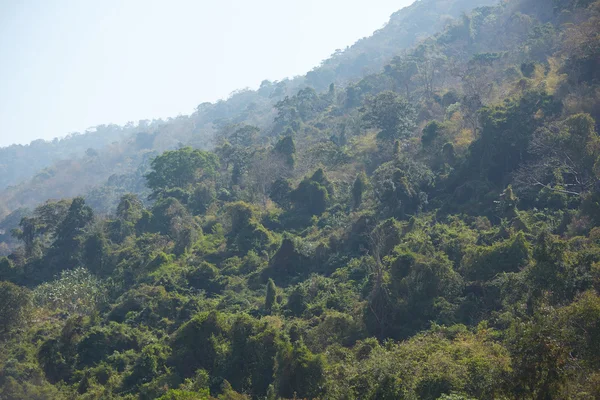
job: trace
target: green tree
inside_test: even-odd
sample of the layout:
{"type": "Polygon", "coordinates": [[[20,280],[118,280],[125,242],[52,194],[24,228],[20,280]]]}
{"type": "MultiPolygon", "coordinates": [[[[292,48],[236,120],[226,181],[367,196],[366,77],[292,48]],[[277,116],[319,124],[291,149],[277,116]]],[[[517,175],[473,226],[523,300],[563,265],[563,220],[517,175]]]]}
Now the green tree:
{"type": "Polygon", "coordinates": [[[23,326],[27,321],[30,315],[31,307],[31,301],[32,297],[29,290],[9,282],[0,281],[0,338],[23,326]]]}
{"type": "Polygon", "coordinates": [[[18,229],[14,229],[12,233],[14,237],[24,242],[25,253],[28,257],[32,256],[34,248],[34,239],[35,241],[37,231],[36,220],[35,218],[27,217],[23,217],[20,222],[18,229]]]}
{"type": "Polygon", "coordinates": [[[151,165],[152,171],[146,174],[147,185],[152,191],[152,197],[156,198],[160,196],[170,189],[181,189],[186,190],[205,179],[214,177],[216,173],[219,163],[215,153],[199,150],[186,147],[181,149],[172,151],[167,151],[161,155],[152,160],[151,165]]]}
{"type": "Polygon", "coordinates": [[[463,273],[469,278],[475,280],[487,280],[493,278],[497,274],[505,272],[518,272],[530,263],[531,257],[531,246],[522,231],[504,241],[498,241],[490,246],[478,246],[468,251],[461,261],[463,273]]]}
{"type": "Polygon", "coordinates": [[[25,253],[27,257],[35,256],[40,256],[44,246],[48,246],[50,241],[53,239],[60,224],[65,218],[72,202],[68,200],[61,200],[59,201],[48,201],[34,210],[33,215],[23,217],[19,224],[19,228],[13,230],[12,233],[16,238],[23,241],[25,246],[25,253]]]}
{"type": "Polygon", "coordinates": [[[305,212],[309,215],[320,215],[326,210],[333,192],[333,187],[325,175],[324,171],[322,169],[318,169],[310,178],[305,178],[291,194],[291,198],[297,209],[305,212]]]}
{"type": "Polygon", "coordinates": [[[282,208],[286,209],[290,206],[291,196],[292,189],[289,181],[283,178],[279,178],[272,184],[269,193],[269,198],[282,208]]]}
{"type": "Polygon", "coordinates": [[[427,124],[423,130],[422,134],[421,141],[424,147],[427,147],[433,144],[435,140],[439,137],[443,128],[443,125],[436,121],[432,121],[427,124]]]}
{"type": "Polygon", "coordinates": [[[233,131],[228,137],[229,142],[234,146],[249,147],[255,144],[257,136],[260,132],[260,129],[254,126],[248,125],[242,125],[233,131]]]}
{"type": "Polygon", "coordinates": [[[326,362],[322,355],[315,355],[307,348],[305,344],[300,341],[291,346],[282,347],[277,355],[277,370],[275,374],[280,395],[285,398],[291,398],[296,396],[302,398],[318,398],[323,394],[324,390],[326,362]]]}
{"type": "Polygon", "coordinates": [[[143,204],[137,195],[132,193],[130,193],[122,196],[117,207],[116,214],[117,218],[121,219],[128,222],[135,224],[142,217],[143,204]]]}
{"type": "Polygon", "coordinates": [[[108,242],[102,230],[97,230],[87,237],[85,240],[83,248],[83,260],[86,266],[92,271],[97,274],[108,274],[109,271],[105,270],[109,263],[109,253],[110,251],[108,242]]]}
{"type": "Polygon", "coordinates": [[[255,215],[254,208],[248,204],[243,202],[230,203],[227,207],[227,213],[231,221],[231,229],[228,242],[232,250],[245,254],[250,250],[254,250],[258,252],[266,250],[270,248],[274,245],[274,239],[272,235],[263,225],[259,223],[255,215]]]}
{"type": "Polygon", "coordinates": [[[63,260],[69,260],[68,263],[73,263],[77,256],[77,249],[79,248],[81,239],[86,227],[93,221],[94,217],[92,209],[85,204],[85,200],[81,197],[78,197],[73,200],[65,217],[58,226],[56,230],[56,238],[53,244],[54,249],[58,252],[63,260]]]}
{"type": "Polygon", "coordinates": [[[199,368],[203,368],[209,371],[214,371],[218,368],[219,364],[225,361],[222,357],[221,352],[229,329],[226,323],[225,316],[226,315],[213,311],[209,313],[201,313],[180,327],[173,336],[171,343],[171,347],[173,352],[171,361],[182,377],[192,377],[199,368]]]}
{"type": "Polygon", "coordinates": [[[275,152],[279,154],[284,157],[285,162],[289,167],[293,168],[295,163],[295,154],[296,150],[295,143],[293,137],[289,136],[285,136],[278,141],[274,148],[275,152]]]}
{"type": "Polygon", "coordinates": [[[191,196],[189,201],[189,205],[195,214],[204,214],[215,201],[217,196],[216,191],[214,185],[210,182],[203,182],[196,188],[191,196]]]}
{"type": "Polygon", "coordinates": [[[355,209],[359,208],[362,203],[363,198],[363,194],[368,184],[368,181],[365,173],[361,171],[357,176],[354,182],[352,189],[353,205],[355,209]]]}
{"type": "Polygon", "coordinates": [[[505,184],[509,174],[517,170],[528,158],[528,149],[534,132],[540,127],[542,119],[536,117],[541,113],[549,117],[559,112],[562,105],[551,96],[544,92],[534,91],[528,91],[520,99],[508,101],[503,104],[484,108],[481,112],[481,137],[472,143],[469,150],[468,165],[470,172],[499,185],[505,184]]]}
{"type": "Polygon", "coordinates": [[[269,313],[273,312],[273,308],[276,304],[277,298],[277,290],[276,286],[274,282],[270,277],[269,279],[266,287],[265,310],[269,313]]]}
{"type": "Polygon", "coordinates": [[[391,91],[386,91],[367,99],[362,109],[363,115],[363,119],[368,127],[373,127],[379,129],[378,138],[384,142],[392,142],[397,139],[403,139],[409,137],[415,128],[415,112],[412,106],[403,98],[397,94],[391,91]]]}

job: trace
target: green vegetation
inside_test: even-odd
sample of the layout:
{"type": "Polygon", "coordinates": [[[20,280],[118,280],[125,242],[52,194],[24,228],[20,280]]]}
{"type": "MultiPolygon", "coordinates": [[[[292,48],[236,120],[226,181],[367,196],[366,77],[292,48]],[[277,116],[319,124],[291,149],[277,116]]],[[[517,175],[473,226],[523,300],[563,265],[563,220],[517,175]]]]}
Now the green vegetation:
{"type": "MultiPolygon", "coordinates": [[[[473,9],[433,36],[392,57],[384,35],[394,26],[376,33],[372,40],[388,58],[376,71],[339,86],[353,74],[346,68],[354,50],[371,48],[361,41],[345,55],[338,54],[305,77],[313,87],[266,83],[247,97],[263,96],[252,108],[234,96],[226,103],[240,114],[209,104],[197,110],[216,129],[213,149],[164,145],[168,137],[159,132],[138,134],[129,143],[136,172],[112,177],[102,194],[36,204],[33,211],[9,205],[0,229],[4,257],[0,257],[0,399],[446,399],[599,399],[600,387],[600,105],[600,1],[569,1],[517,0],[473,9]]],[[[453,3],[457,7],[478,2],[422,0],[394,17],[419,16],[421,21],[438,21],[453,3]]],[[[178,126],[193,138],[196,130],[183,119],[178,126]]]]}

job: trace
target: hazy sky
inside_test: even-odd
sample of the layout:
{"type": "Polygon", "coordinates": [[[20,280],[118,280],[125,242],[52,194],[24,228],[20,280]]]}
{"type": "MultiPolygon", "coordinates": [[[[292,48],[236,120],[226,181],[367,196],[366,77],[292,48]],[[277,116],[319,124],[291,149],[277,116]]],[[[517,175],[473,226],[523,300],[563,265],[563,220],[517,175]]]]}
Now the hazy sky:
{"type": "Polygon", "coordinates": [[[393,12],[409,4],[412,0],[97,0],[0,0],[0,146],[16,143],[26,143],[39,138],[49,139],[100,124],[125,122],[189,114],[199,103],[225,98],[234,90],[246,87],[256,88],[263,79],[277,80],[306,73],[338,48],[342,49],[383,26],[393,12]]]}

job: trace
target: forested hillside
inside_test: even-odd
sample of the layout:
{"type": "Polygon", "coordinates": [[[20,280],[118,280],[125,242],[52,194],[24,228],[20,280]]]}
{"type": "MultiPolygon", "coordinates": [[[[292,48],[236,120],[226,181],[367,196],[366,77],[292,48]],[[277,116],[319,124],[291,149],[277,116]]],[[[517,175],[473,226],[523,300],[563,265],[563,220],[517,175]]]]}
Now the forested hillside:
{"type": "MultiPolygon", "coordinates": [[[[330,69],[341,81],[347,79],[333,57],[292,91],[282,83],[266,83],[256,92],[242,92],[217,105],[201,105],[195,115],[157,123],[114,146],[127,162],[126,173],[111,176],[107,184],[83,197],[59,196],[30,210],[15,210],[0,225],[9,255],[0,259],[0,399],[458,399],[600,399],[600,0],[513,0],[474,9],[392,58],[381,31],[374,36],[373,50],[362,41],[347,51],[380,51],[382,68],[343,85],[328,77],[330,69]],[[210,131],[198,130],[197,119],[210,114],[210,131]],[[104,205],[108,197],[119,198],[114,212],[104,205]]],[[[110,158],[112,151],[88,152],[89,172],[110,158]]],[[[452,5],[454,1],[422,1],[409,8],[413,11],[427,4],[452,5]]]]}
{"type": "MultiPolygon", "coordinates": [[[[229,125],[239,123],[249,124],[270,131],[273,120],[273,108],[277,102],[309,85],[319,92],[326,91],[331,82],[343,85],[378,71],[395,55],[442,28],[454,17],[477,6],[492,4],[496,0],[421,0],[393,14],[387,25],[370,37],[362,39],[352,46],[335,54],[306,75],[277,82],[264,81],[257,91],[245,89],[235,92],[227,99],[214,104],[202,102],[193,114],[165,120],[141,121],[123,126],[111,125],[95,127],[82,134],[72,134],[63,139],[49,142],[38,140],[27,146],[15,145],[0,149],[0,219],[18,208],[33,208],[47,200],[84,194],[97,212],[114,211],[120,195],[133,190],[143,196],[137,183],[150,158],[164,151],[187,145],[206,149],[212,148],[214,135],[229,125]]],[[[332,30],[336,23],[332,20],[332,30]]]]}

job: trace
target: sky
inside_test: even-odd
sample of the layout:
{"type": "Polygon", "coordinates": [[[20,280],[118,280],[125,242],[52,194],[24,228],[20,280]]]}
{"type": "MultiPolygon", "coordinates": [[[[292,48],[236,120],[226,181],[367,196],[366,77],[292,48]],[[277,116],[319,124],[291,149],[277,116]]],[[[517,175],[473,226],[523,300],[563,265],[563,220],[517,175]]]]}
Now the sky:
{"type": "Polygon", "coordinates": [[[410,4],[412,0],[97,0],[0,0],[0,147],[15,143],[25,144],[40,138],[48,140],[102,124],[135,122],[145,119],[164,118],[191,113],[199,103],[226,98],[236,89],[257,88],[264,79],[276,80],[305,74],[338,49],[343,49],[385,25],[392,13],[410,4]]]}

